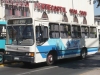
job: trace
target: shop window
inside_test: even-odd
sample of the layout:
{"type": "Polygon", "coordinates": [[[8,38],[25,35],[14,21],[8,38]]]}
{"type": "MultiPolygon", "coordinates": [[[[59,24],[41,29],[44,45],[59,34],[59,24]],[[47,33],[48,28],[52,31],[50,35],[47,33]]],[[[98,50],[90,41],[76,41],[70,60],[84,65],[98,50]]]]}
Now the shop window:
{"type": "Polygon", "coordinates": [[[43,12],[42,17],[40,18],[47,19],[48,19],[48,14],[47,16],[46,12],[43,12]]]}
{"type": "Polygon", "coordinates": [[[15,15],[15,9],[12,9],[12,15],[15,15]]]}
{"type": "Polygon", "coordinates": [[[67,38],[71,36],[71,32],[70,25],[62,24],[60,24],[60,29],[59,27],[60,31],[60,37],[63,38],[67,38]]]}
{"type": "Polygon", "coordinates": [[[81,33],[80,26],[74,25],[72,25],[72,38],[81,38],[81,33]]]}
{"type": "Polygon", "coordinates": [[[82,38],[89,38],[89,27],[85,26],[81,26],[82,38]]]}
{"type": "Polygon", "coordinates": [[[64,22],[68,22],[68,19],[65,13],[63,16],[62,22],[63,21],[64,22]]]}
{"type": "Polygon", "coordinates": [[[60,37],[59,30],[59,24],[55,23],[49,23],[50,34],[49,32],[50,39],[51,38],[59,38],[60,37]]]}
{"type": "Polygon", "coordinates": [[[73,21],[77,23],[78,23],[78,19],[76,15],[75,14],[73,21]]]}
{"type": "Polygon", "coordinates": [[[87,21],[85,16],[83,19],[83,24],[87,24],[87,21]]]}
{"type": "Polygon", "coordinates": [[[96,27],[90,27],[90,38],[96,38],[97,36],[97,32],[96,27]]]}

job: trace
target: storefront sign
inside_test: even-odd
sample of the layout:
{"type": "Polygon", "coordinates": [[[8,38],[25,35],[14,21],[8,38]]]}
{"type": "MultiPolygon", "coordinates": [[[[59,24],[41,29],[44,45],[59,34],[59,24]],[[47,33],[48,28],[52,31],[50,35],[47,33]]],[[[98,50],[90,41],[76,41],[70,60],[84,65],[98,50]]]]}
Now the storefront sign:
{"type": "Polygon", "coordinates": [[[66,11],[65,7],[57,6],[52,5],[48,4],[40,3],[34,3],[34,8],[40,10],[44,10],[51,11],[55,12],[66,13],[66,11]]]}
{"type": "Polygon", "coordinates": [[[13,1],[15,0],[2,0],[1,3],[4,3],[10,5],[18,6],[25,7],[29,7],[29,2],[27,1],[23,1],[25,2],[21,1],[15,1],[17,0],[13,1]]]}
{"type": "Polygon", "coordinates": [[[86,16],[87,14],[87,12],[85,11],[80,10],[79,12],[75,9],[70,9],[69,12],[74,15],[78,14],[78,15],[82,16],[86,16]]]}
{"type": "Polygon", "coordinates": [[[87,14],[87,12],[85,11],[79,11],[79,14],[82,16],[86,16],[87,14]]]}

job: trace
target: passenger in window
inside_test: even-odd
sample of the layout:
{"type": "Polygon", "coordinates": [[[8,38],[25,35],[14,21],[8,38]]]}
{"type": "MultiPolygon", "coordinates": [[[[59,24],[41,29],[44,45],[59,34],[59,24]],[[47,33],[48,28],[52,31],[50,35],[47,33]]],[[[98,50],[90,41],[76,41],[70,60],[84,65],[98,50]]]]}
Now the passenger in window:
{"type": "Polygon", "coordinates": [[[71,33],[72,32],[68,31],[68,38],[71,38],[71,33]]]}

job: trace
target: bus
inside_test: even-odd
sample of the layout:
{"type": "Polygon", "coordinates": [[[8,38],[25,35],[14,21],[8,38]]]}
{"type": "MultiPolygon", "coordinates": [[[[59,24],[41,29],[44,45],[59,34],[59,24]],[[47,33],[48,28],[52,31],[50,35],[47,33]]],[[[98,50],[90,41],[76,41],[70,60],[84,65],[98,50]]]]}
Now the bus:
{"type": "Polygon", "coordinates": [[[2,21],[1,19],[0,24],[0,64],[2,64],[4,60],[3,56],[4,54],[5,48],[6,36],[6,26],[7,22],[6,21],[2,21]]]}
{"type": "Polygon", "coordinates": [[[84,59],[88,56],[86,55],[95,54],[97,51],[98,53],[99,45],[99,39],[97,35],[98,35],[97,28],[97,26],[80,24],[64,22],[52,22],[48,20],[36,19],[34,20],[30,17],[22,17],[20,18],[12,18],[8,20],[7,25],[7,40],[12,39],[12,43],[6,42],[6,51],[4,55],[5,59],[5,60],[10,61],[22,62],[25,64],[37,63],[46,62],[48,66],[49,65],[53,65],[57,60],[66,58],[79,57],[82,59],[84,59]]]}

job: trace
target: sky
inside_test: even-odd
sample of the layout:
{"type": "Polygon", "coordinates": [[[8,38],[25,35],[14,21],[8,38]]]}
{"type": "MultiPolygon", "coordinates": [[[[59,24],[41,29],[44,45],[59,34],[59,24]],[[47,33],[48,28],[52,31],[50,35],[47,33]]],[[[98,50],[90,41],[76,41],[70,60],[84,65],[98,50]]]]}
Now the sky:
{"type": "Polygon", "coordinates": [[[100,7],[96,8],[97,4],[96,2],[94,5],[94,15],[100,15],[100,7]]]}

